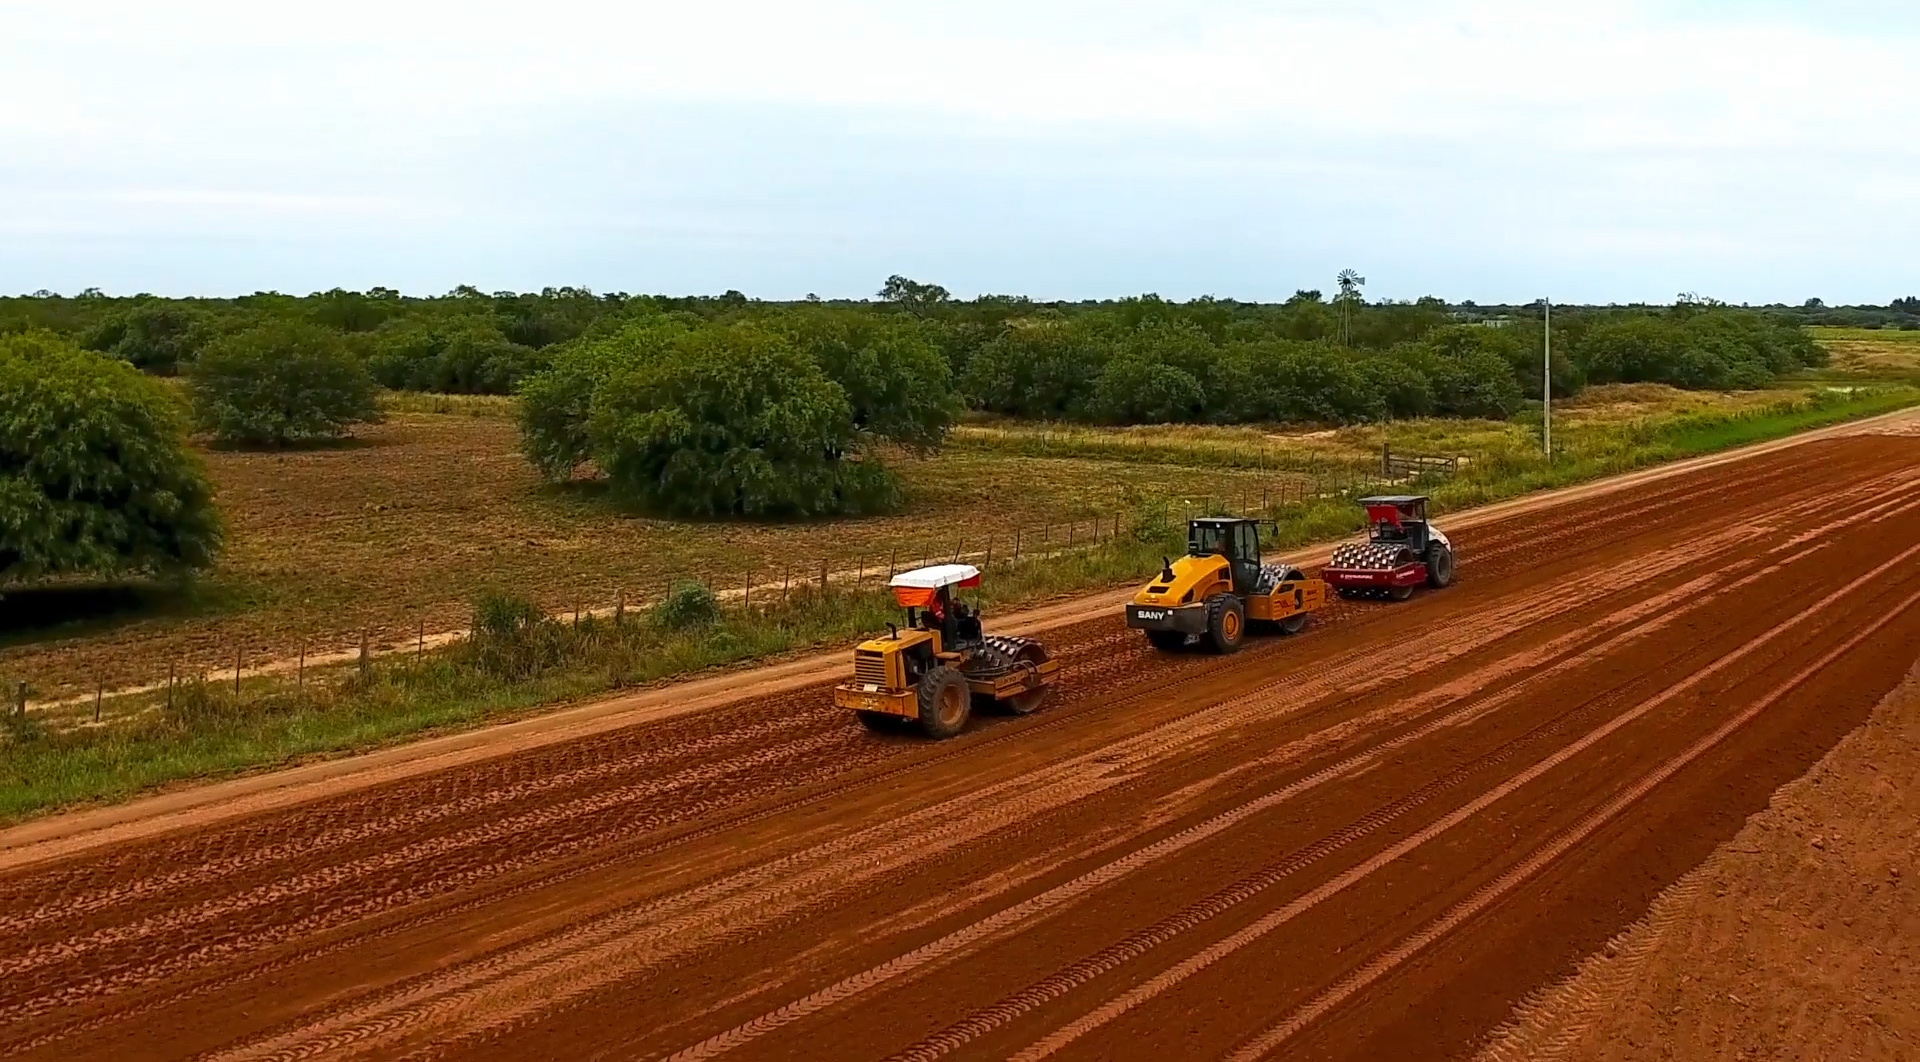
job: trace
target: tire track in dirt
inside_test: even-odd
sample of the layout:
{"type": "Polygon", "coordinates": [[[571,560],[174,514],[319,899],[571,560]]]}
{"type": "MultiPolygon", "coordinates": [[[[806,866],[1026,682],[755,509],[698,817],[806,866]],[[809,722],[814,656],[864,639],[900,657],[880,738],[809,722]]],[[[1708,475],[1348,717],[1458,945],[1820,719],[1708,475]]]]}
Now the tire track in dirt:
{"type": "Polygon", "coordinates": [[[1376,958],[1231,1055],[1231,1062],[1255,1062],[1425,948],[1482,912],[1604,826],[1659,785],[1695,761],[1837,660],[1902,616],[1920,602],[1920,593],[1913,593],[1863,629],[1652,772],[1639,779],[1621,795],[1532,853],[1521,865],[1510,870],[1410,938],[1376,958]]]}
{"type": "MultiPolygon", "coordinates": [[[[1513,628],[1541,618],[1538,609],[1544,605],[1547,612],[1564,610],[1617,591],[1617,586],[1600,587],[1588,586],[1548,587],[1531,610],[1517,609],[1511,614],[1495,613],[1483,620],[1489,628],[1513,628]]],[[[1746,525],[1723,532],[1718,539],[1697,540],[1670,552],[1670,557],[1642,564],[1636,576],[1643,583],[1682,565],[1698,562],[1700,549],[1709,542],[1728,550],[1737,550],[1755,536],[1769,533],[1769,528],[1746,525]]],[[[682,936],[694,927],[683,922],[666,931],[645,932],[640,925],[622,925],[614,950],[631,951],[643,944],[650,945],[649,958],[657,964],[670,957],[657,950],[666,936],[682,936]],[[643,931],[644,939],[636,940],[629,934],[643,931]]],[[[615,969],[636,972],[636,968],[615,966],[603,950],[585,958],[560,958],[537,969],[543,979],[560,976],[575,966],[591,968],[597,978],[616,976],[615,969]]],[[[840,876],[847,885],[896,868],[894,864],[874,865],[866,873],[830,865],[816,870],[813,876],[785,881],[788,891],[813,893],[827,873],[840,876]]],[[[512,1014],[511,1001],[488,995],[484,1000],[458,994],[440,1001],[439,1010],[483,1010],[494,1015],[512,1014]]],[[[1367,690],[1394,681],[1386,677],[1362,678],[1358,674],[1334,675],[1324,692],[1367,690]]],[[[906,844],[915,856],[944,851],[951,846],[926,835],[929,827],[911,826],[906,844]]],[[[382,1020],[357,1027],[360,1035],[329,1044],[330,1048],[399,1031],[406,1024],[382,1020]]],[[[1230,727],[1242,721],[1227,705],[1211,709],[1214,727],[1230,727]]],[[[976,805],[973,828],[990,830],[1004,827],[999,816],[984,817],[976,805]]],[[[1106,753],[1100,761],[1117,770],[1134,769],[1123,754],[1106,753]]],[[[549,1006],[556,996],[550,987],[526,991],[524,995],[549,1006]]],[[[1170,744],[1159,734],[1145,736],[1157,756],[1170,744]]],[[[569,941],[568,953],[595,946],[593,942],[569,941]]],[[[1408,669],[1417,670],[1434,662],[1416,658],[1408,669]]],[[[932,817],[935,822],[948,816],[943,806],[932,817]]],[[[979,804],[987,794],[974,794],[965,799],[979,804]]],[[[1465,644],[1482,644],[1469,631],[1465,644]]],[[[1072,799],[1081,799],[1087,792],[1074,792],[1072,799]]],[[[576,983],[568,990],[580,990],[582,986],[576,983]]]]}
{"type": "MultiPolygon", "coordinates": [[[[977,944],[1146,865],[1337,778],[1368,768],[1386,753],[1467,723],[1524,698],[1537,686],[1573,672],[1624,644],[1652,637],[1716,599],[1779,574],[1789,561],[1778,560],[1715,587],[1724,571],[1701,576],[1522,655],[1516,665],[1527,677],[1496,695],[1479,699],[1286,787],[1140,851],[890,961],[671,1056],[676,1062],[711,1057],[955,953],[960,947],[977,944]],[[1590,643],[1577,654],[1561,655],[1582,640],[1590,643]]],[[[930,1058],[958,1046],[1104,972],[1164,940],[1165,922],[989,1010],[994,1019],[971,1018],[964,1034],[955,1032],[907,1052],[913,1058],[930,1058]]],[[[1241,882],[1227,892],[1236,898],[1224,905],[1214,898],[1172,920],[1184,930],[1199,924],[1309,864],[1356,841],[1474,773],[1465,768],[1430,786],[1415,799],[1387,805],[1309,849],[1311,857],[1256,876],[1256,886],[1241,882]]],[[[1301,758],[1328,733],[1320,732],[1249,764],[1247,768],[1267,768],[1301,758]]],[[[1385,731],[1392,715],[1426,708],[1416,701],[1363,716],[1352,729],[1360,733],[1385,731]]],[[[1501,762],[1539,734],[1556,732],[1568,717],[1562,716],[1482,759],[1481,765],[1501,762]]],[[[1856,524],[1882,506],[1832,523],[1834,529],[1856,524]]],[[[1920,509],[1920,502],[1902,501],[1892,511],[1920,509]]],[[[1586,702],[1569,714],[1584,712],[1596,702],[1586,702]]],[[[1778,546],[1761,556],[1770,557],[1786,551],[1778,546]]]]}
{"type": "MultiPolygon", "coordinates": [[[[1026,775],[843,838],[804,855],[817,863],[806,871],[796,856],[759,867],[733,881],[717,883],[678,896],[669,911],[656,907],[625,913],[586,933],[587,926],[543,943],[531,957],[517,960],[546,986],[527,996],[550,1002],[557,991],[543,979],[586,973],[594,983],[637,972],[636,957],[653,966],[668,961],[667,940],[686,948],[693,933],[736,928],[727,920],[754,904],[789,897],[805,906],[777,913],[792,917],[831,898],[828,885],[840,891],[970,841],[1000,833],[1020,818],[1065,806],[1086,796],[1121,786],[1147,762],[1171,755],[1187,742],[1234,728],[1273,709],[1276,689],[1287,695],[1301,689],[1300,673],[1276,679],[1233,703],[1189,713],[1168,724],[1045,770],[1042,777],[1026,775]],[[716,889],[721,901],[705,909],[692,906],[716,889]],[[1017,794],[1003,806],[990,803],[1008,790],[1017,794]]],[[[1364,651],[1313,669],[1307,680],[1318,698],[1329,695],[1359,696],[1398,680],[1400,673],[1383,673],[1364,651]]],[[[437,1002],[432,1013],[463,1013],[488,1004],[446,988],[415,986],[404,995],[403,1006],[437,1002]]],[[[502,977],[514,968],[499,958],[464,972],[464,980],[481,988],[514,993],[502,977]]],[[[1458,656],[1482,641],[1481,632],[1512,623],[1502,614],[1455,630],[1457,645],[1429,647],[1458,656]]],[[[362,1021],[353,1034],[327,1043],[331,1049],[402,1028],[381,1019],[362,1021]]],[[[1408,658],[1401,670],[1409,672],[1440,661],[1441,656],[1408,658]]],[[[576,979],[565,985],[573,994],[594,986],[576,979]]],[[[1538,602],[1522,615],[1532,615],[1552,601],[1538,602]]]]}
{"type": "MultiPolygon", "coordinates": [[[[1387,866],[1460,825],[1628,725],[1753,654],[1797,627],[1797,623],[1770,629],[1715,662],[1503,782],[1434,823],[1245,928],[1203,950],[1058,1030],[1013,1057],[1014,1062],[1039,1062],[1089,1032],[1134,1009],[1387,866]]],[[[1692,748],[1634,785],[1626,795],[1582,822],[1588,834],[1738,727],[1726,725],[1692,748]]],[[[1889,569],[1920,554],[1918,545],[1820,601],[1795,619],[1803,619],[1851,596],[1889,569]]],[[[1527,863],[1529,874],[1572,845],[1575,830],[1563,835],[1527,863]]],[[[1290,1036],[1300,1028],[1290,1022],[1277,1028],[1290,1036]]],[[[1756,713],[1749,711],[1735,717],[1741,725],[1756,713]]],[[[1309,1005],[1301,1014],[1322,1012],[1309,1005]]],[[[1455,910],[1477,909],[1472,902],[1455,910]]]]}

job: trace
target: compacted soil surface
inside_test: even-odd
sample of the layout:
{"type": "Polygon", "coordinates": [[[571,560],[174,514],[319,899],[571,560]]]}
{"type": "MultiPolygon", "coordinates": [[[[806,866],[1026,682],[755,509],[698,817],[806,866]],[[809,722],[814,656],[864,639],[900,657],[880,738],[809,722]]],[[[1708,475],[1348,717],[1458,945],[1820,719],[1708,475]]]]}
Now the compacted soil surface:
{"type": "Polygon", "coordinates": [[[1809,774],[1789,784],[1730,841],[1658,899],[1647,917],[1582,964],[1578,974],[1529,1002],[1484,1054],[1488,1062],[1512,1060],[1912,1059],[1920,1056],[1920,767],[1920,672],[1920,666],[1876,710],[1868,725],[1850,735],[1809,774]]]}
{"type": "MultiPolygon", "coordinates": [[[[1156,653],[1113,612],[1046,632],[1062,668],[1059,695],[1035,716],[984,719],[948,743],[868,733],[815,683],[239,812],[207,805],[164,828],[23,842],[0,835],[0,1056],[39,1059],[553,1058],[612,1059],[1469,1058],[1527,1001],[1543,1001],[1593,953],[1627,954],[1654,904],[1865,721],[1920,656],[1920,437],[1824,438],[1458,528],[1459,583],[1404,603],[1338,602],[1296,637],[1264,636],[1233,657],[1156,653]]],[[[1847,827],[1809,796],[1754,859],[1676,895],[1727,906],[1700,930],[1712,977],[1655,959],[1612,990],[1621,1037],[1821,1037],[1855,1016],[1911,1039],[1912,1006],[1891,980],[1857,979],[1863,997],[1842,1015],[1821,1000],[1849,994],[1868,936],[1911,937],[1910,847],[1847,827]],[[1692,1022],[1658,1012],[1746,986],[1752,970],[1823,945],[1803,967],[1819,991],[1797,1003],[1780,987],[1692,1022]],[[1834,865],[1885,892],[1842,889],[1834,865]]]]}

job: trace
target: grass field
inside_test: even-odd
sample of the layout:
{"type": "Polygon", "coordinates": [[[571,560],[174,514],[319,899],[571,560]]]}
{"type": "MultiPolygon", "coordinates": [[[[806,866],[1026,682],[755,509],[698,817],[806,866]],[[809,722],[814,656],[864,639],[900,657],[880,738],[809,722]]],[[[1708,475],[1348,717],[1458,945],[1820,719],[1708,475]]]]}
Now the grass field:
{"type": "MultiPolygon", "coordinates": [[[[411,644],[418,634],[463,629],[476,593],[507,586],[554,612],[653,598],[678,578],[705,579],[722,588],[832,569],[881,568],[983,547],[990,535],[1004,552],[1018,533],[1025,548],[1087,535],[1091,521],[1147,506],[1249,508],[1312,484],[1334,489],[1377,468],[1380,450],[1459,455],[1473,461],[1524,459],[1538,450],[1538,412],[1510,421],[1416,420],[1329,430],[1178,426],[1115,429],[980,421],[963,425],[937,457],[896,457],[911,503],[897,516],[791,525],[683,523],[619,513],[592,483],[553,487],[540,482],[519,454],[511,399],[392,394],[387,419],[340,447],[279,453],[207,452],[229,528],[229,546],[216,571],[187,589],[67,587],[0,597],[0,680],[30,682],[37,700],[166,680],[168,672],[214,671],[353,646],[365,630],[374,645],[411,644]]],[[[1556,409],[1556,439],[1567,448],[1603,448],[1607,439],[1692,416],[1730,415],[1780,402],[1780,392],[1692,393],[1654,385],[1596,387],[1556,409]]]]}
{"type": "Polygon", "coordinates": [[[897,516],[786,525],[675,522],[622,513],[591,483],[557,487],[542,483],[517,451],[517,429],[508,404],[454,400],[437,412],[408,412],[434,402],[409,395],[385,423],[362,430],[348,446],[281,453],[206,452],[229,530],[227,550],[215,572],[188,591],[69,588],[10,595],[4,602],[0,678],[30,681],[39,696],[162,680],[171,664],[183,673],[232,667],[237,651],[246,661],[351,645],[365,629],[376,644],[465,625],[473,596],[487,586],[513,587],[553,611],[653,597],[678,578],[712,579],[718,587],[817,573],[823,561],[833,568],[879,567],[981,548],[990,534],[1006,549],[1018,532],[1024,547],[1088,534],[1091,520],[1133,508],[1144,498],[1230,494],[1255,498],[1298,480],[1287,473],[1193,468],[1176,463],[1120,463],[1083,457],[1011,457],[958,446],[930,459],[895,458],[908,487],[910,507],[897,516]],[[49,615],[71,620],[48,629],[49,615]]]}
{"type": "Polygon", "coordinates": [[[1828,372],[1841,375],[1920,380],[1920,331],[1821,327],[1809,329],[1816,340],[1829,351],[1832,359],[1828,372]]]}

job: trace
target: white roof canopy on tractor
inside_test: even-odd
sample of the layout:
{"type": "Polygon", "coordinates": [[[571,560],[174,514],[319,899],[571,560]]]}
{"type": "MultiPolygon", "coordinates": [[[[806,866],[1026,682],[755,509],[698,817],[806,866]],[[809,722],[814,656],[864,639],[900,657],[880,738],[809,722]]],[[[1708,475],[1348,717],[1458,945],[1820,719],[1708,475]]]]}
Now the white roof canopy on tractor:
{"type": "Polygon", "coordinates": [[[889,580],[897,601],[905,607],[927,607],[940,589],[950,587],[967,588],[980,586],[980,571],[972,565],[954,563],[929,566],[900,573],[889,580]]]}

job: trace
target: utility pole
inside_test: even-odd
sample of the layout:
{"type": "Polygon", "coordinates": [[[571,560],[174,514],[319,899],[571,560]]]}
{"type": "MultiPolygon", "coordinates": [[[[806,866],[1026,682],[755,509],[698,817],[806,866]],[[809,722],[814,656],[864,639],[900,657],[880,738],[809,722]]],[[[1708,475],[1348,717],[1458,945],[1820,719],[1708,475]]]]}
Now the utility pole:
{"type": "Polygon", "coordinates": [[[1550,299],[1543,299],[1545,311],[1545,336],[1543,360],[1543,405],[1544,449],[1549,464],[1552,459],[1551,412],[1551,304],[1550,299]]]}

